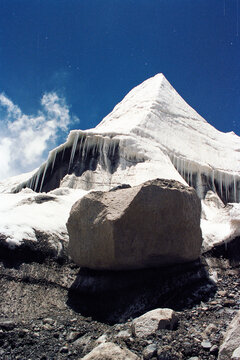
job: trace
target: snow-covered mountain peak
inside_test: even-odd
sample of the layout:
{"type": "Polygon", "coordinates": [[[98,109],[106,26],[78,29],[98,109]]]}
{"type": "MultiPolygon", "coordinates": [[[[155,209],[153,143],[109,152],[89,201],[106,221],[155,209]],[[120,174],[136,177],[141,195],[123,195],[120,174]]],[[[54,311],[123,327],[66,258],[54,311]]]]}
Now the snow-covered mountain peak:
{"type": "Polygon", "coordinates": [[[159,113],[171,115],[172,117],[181,116],[184,118],[191,118],[196,120],[205,122],[205,120],[193,109],[186,103],[168,81],[162,73],[160,73],[151,78],[146,80],[141,84],[137,86],[128,93],[120,103],[116,105],[111,113],[105,117],[95,129],[101,132],[113,131],[125,133],[129,133],[134,127],[146,127],[146,123],[151,122],[153,127],[153,118],[149,119],[149,114],[159,113]]]}

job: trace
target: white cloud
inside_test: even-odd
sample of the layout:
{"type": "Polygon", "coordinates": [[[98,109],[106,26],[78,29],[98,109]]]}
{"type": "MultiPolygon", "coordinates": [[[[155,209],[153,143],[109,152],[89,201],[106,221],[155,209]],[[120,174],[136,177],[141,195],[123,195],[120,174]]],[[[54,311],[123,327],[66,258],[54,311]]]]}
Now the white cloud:
{"type": "Polygon", "coordinates": [[[0,179],[2,179],[28,171],[32,170],[40,165],[46,158],[47,152],[56,146],[57,142],[68,130],[71,121],[76,122],[76,117],[72,120],[70,116],[69,109],[64,98],[60,97],[54,92],[44,94],[41,100],[42,110],[35,116],[23,114],[20,108],[16,105],[4,94],[0,94],[0,110],[4,117],[0,119],[0,179]]]}

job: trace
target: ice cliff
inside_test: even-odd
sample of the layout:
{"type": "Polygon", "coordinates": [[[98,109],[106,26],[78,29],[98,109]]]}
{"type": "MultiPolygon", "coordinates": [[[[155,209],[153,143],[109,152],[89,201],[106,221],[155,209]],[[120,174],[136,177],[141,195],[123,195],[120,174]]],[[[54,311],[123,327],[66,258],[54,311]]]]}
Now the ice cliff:
{"type": "MultiPolygon", "coordinates": [[[[240,203],[240,138],[233,133],[222,133],[214,128],[183,100],[162,74],[157,74],[130,91],[118,105],[95,128],[83,131],[79,130],[71,131],[66,142],[51,151],[47,160],[36,172],[30,175],[23,181],[16,180],[0,187],[4,193],[9,192],[20,193],[25,188],[29,188],[36,192],[52,192],[59,188],[72,193],[71,189],[86,190],[106,190],[123,183],[137,185],[147,180],[158,178],[174,179],[194,187],[201,199],[205,199],[206,194],[210,191],[218,195],[224,207],[228,203],[240,203]]],[[[204,206],[203,228],[209,229],[208,223],[204,223],[214,216],[221,207],[215,207],[213,211],[208,211],[209,197],[204,206]]],[[[234,212],[236,220],[225,237],[229,238],[229,232],[237,237],[238,233],[233,227],[240,222],[238,210],[234,212]]],[[[214,222],[217,227],[217,216],[214,222]]],[[[237,204],[231,206],[236,209],[237,204]]]]}

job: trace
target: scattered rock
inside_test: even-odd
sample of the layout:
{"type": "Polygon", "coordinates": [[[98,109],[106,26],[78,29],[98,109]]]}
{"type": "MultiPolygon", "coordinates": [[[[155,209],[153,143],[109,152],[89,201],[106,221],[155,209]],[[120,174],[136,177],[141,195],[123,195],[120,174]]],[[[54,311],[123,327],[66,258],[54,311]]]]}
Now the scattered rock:
{"type": "Polygon", "coordinates": [[[240,346],[236,349],[235,349],[232,355],[231,360],[240,360],[240,346]]]}
{"type": "Polygon", "coordinates": [[[223,342],[221,346],[219,351],[218,360],[227,360],[231,359],[231,357],[234,351],[239,347],[240,341],[240,309],[237,314],[233,319],[226,331],[223,342]]]}
{"type": "Polygon", "coordinates": [[[155,333],[157,330],[162,329],[170,329],[172,330],[176,325],[178,321],[178,319],[173,310],[165,308],[166,309],[157,309],[150,311],[139,317],[133,320],[132,325],[132,327],[133,335],[137,337],[146,337],[155,333]]]}
{"type": "Polygon", "coordinates": [[[97,346],[98,345],[104,343],[106,343],[108,339],[108,336],[105,334],[101,335],[96,341],[97,346]]]}
{"type": "Polygon", "coordinates": [[[132,334],[131,334],[129,330],[122,330],[115,336],[118,338],[126,339],[131,337],[132,334]]]}
{"type": "Polygon", "coordinates": [[[136,269],[182,263],[196,260],[199,256],[202,242],[200,223],[201,203],[194,189],[172,180],[155,179],[131,188],[122,189],[111,192],[92,192],[86,195],[73,205],[67,224],[69,235],[69,253],[74,262],[83,267],[98,270],[102,269],[117,270],[136,269]]]}
{"type": "Polygon", "coordinates": [[[68,351],[69,351],[67,346],[63,346],[60,350],[60,353],[68,353],[68,351]]]}
{"type": "Polygon", "coordinates": [[[91,341],[91,336],[88,334],[86,334],[84,335],[73,342],[73,346],[76,347],[80,348],[87,349],[88,346],[91,341]]]}
{"type": "Polygon", "coordinates": [[[201,344],[202,348],[206,350],[210,350],[210,349],[212,346],[212,344],[208,341],[202,341],[201,344]]]}
{"type": "Polygon", "coordinates": [[[148,360],[150,359],[157,354],[157,346],[155,344],[151,344],[147,346],[143,351],[143,358],[144,360],[148,360]]]}
{"type": "Polygon", "coordinates": [[[79,338],[81,336],[81,332],[79,335],[79,332],[75,331],[73,331],[69,333],[67,337],[67,340],[70,342],[72,342],[79,338]]]}
{"type": "Polygon", "coordinates": [[[101,344],[95,348],[88,354],[81,359],[84,360],[110,360],[114,359],[119,360],[140,360],[140,358],[135,354],[129,350],[125,348],[123,349],[113,343],[109,342],[101,344]]]}
{"type": "Polygon", "coordinates": [[[160,360],[182,360],[182,354],[178,353],[173,350],[172,350],[171,346],[162,346],[164,347],[160,347],[157,352],[157,359],[160,360]]]}
{"type": "Polygon", "coordinates": [[[205,330],[204,330],[203,334],[203,338],[207,337],[211,336],[209,337],[214,336],[212,335],[218,331],[218,329],[215,324],[209,324],[205,330]]]}
{"type": "Polygon", "coordinates": [[[213,345],[210,349],[210,353],[213,354],[217,354],[219,349],[218,350],[218,346],[217,345],[213,345]]]}
{"type": "Polygon", "coordinates": [[[46,318],[44,319],[43,320],[43,324],[48,324],[52,325],[56,322],[51,318],[46,318]]]}

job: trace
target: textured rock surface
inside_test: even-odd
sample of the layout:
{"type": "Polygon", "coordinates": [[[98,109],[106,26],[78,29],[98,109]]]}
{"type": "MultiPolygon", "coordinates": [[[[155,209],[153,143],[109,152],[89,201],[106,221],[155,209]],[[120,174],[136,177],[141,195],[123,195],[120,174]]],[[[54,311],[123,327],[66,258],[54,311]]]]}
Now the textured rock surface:
{"type": "Polygon", "coordinates": [[[155,179],[134,187],[107,192],[96,192],[90,193],[73,205],[67,224],[69,235],[69,253],[74,262],[81,266],[96,269],[127,269],[142,268],[181,263],[196,260],[199,256],[202,240],[200,226],[201,203],[194,189],[172,180],[155,179]]]}
{"type": "Polygon", "coordinates": [[[84,360],[110,360],[114,359],[121,360],[127,360],[125,359],[132,360],[136,360],[140,359],[139,357],[132,352],[127,349],[123,349],[113,343],[109,342],[100,345],[95,348],[88,354],[81,359],[84,360]]]}
{"type": "Polygon", "coordinates": [[[231,359],[233,352],[239,347],[240,341],[240,312],[239,310],[237,314],[234,318],[227,329],[223,342],[220,348],[218,359],[219,360],[227,360],[231,359]]]}
{"type": "Polygon", "coordinates": [[[236,349],[235,349],[232,355],[231,360],[240,360],[240,346],[236,349]]]}
{"type": "Polygon", "coordinates": [[[176,325],[178,321],[177,316],[176,316],[174,311],[170,309],[166,308],[162,309],[155,309],[146,313],[143,315],[133,320],[132,325],[132,330],[134,335],[138,337],[146,337],[150,335],[153,335],[157,330],[162,329],[173,329],[176,325]]]}

